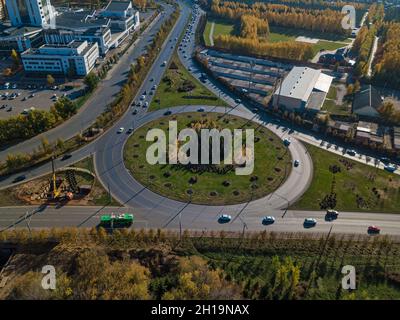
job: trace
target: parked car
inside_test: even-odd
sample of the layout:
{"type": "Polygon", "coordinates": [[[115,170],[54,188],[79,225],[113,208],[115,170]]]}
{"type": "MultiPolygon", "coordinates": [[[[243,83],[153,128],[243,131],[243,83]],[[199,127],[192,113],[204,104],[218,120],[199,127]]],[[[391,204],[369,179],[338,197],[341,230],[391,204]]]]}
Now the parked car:
{"type": "Polygon", "coordinates": [[[347,150],[346,153],[351,156],[355,156],[356,155],[356,151],[351,149],[349,150],[347,150]]]}
{"type": "Polygon", "coordinates": [[[389,172],[393,172],[396,171],[396,166],[392,164],[387,164],[389,165],[385,165],[384,168],[385,170],[389,172]]]}

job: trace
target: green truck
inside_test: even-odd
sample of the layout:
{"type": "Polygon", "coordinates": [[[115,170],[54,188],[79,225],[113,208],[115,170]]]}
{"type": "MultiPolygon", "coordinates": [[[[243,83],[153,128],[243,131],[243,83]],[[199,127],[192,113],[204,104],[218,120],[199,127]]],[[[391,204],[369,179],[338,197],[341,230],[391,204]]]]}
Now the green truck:
{"type": "Polygon", "coordinates": [[[106,215],[102,215],[100,219],[100,226],[106,228],[114,228],[129,227],[133,224],[134,218],[132,214],[124,213],[125,214],[120,214],[118,215],[114,214],[106,215]]]}

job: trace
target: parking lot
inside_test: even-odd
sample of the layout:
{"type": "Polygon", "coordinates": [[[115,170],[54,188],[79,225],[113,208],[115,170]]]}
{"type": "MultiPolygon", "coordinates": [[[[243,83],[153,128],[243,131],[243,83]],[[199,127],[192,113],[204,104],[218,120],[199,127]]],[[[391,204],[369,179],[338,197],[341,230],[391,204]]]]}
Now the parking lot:
{"type": "Polygon", "coordinates": [[[54,86],[51,87],[46,85],[30,84],[19,85],[15,83],[10,82],[8,87],[4,83],[0,85],[0,119],[5,119],[20,114],[25,114],[34,108],[40,110],[49,110],[58,98],[65,96],[72,100],[75,99],[81,95],[82,86],[73,87],[72,85],[54,86]]]}

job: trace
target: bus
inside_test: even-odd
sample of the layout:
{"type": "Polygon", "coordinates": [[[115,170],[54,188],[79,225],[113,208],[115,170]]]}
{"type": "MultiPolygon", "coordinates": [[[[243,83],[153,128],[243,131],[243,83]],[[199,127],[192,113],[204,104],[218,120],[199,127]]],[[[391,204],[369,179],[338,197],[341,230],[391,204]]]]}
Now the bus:
{"type": "Polygon", "coordinates": [[[134,218],[132,214],[124,213],[125,214],[120,214],[118,215],[114,214],[106,215],[102,215],[100,219],[100,226],[106,228],[118,228],[129,227],[133,224],[134,218]]]}

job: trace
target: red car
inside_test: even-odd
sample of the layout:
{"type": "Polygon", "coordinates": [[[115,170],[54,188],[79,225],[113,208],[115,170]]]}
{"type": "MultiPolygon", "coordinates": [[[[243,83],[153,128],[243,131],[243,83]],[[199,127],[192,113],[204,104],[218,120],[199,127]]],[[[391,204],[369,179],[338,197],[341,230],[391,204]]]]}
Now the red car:
{"type": "Polygon", "coordinates": [[[380,228],[379,228],[375,226],[369,226],[368,229],[368,233],[380,233],[380,228]]]}

